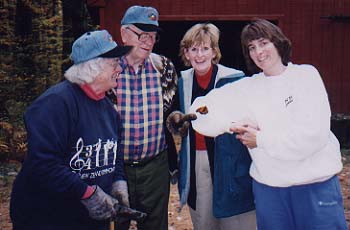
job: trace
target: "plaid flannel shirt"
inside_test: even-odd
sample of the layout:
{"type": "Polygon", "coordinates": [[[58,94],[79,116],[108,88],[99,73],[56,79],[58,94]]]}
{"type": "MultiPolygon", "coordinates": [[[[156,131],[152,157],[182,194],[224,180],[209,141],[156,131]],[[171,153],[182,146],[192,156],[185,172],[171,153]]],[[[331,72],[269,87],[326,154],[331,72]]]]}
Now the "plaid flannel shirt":
{"type": "Polygon", "coordinates": [[[163,122],[163,106],[162,89],[160,79],[160,73],[155,70],[150,60],[146,59],[137,72],[134,71],[133,67],[128,65],[124,56],[121,61],[123,71],[120,75],[117,81],[118,85],[116,89],[117,101],[117,111],[119,112],[121,121],[123,127],[119,149],[123,152],[125,161],[138,161],[150,158],[166,148],[166,145],[163,122]]]}

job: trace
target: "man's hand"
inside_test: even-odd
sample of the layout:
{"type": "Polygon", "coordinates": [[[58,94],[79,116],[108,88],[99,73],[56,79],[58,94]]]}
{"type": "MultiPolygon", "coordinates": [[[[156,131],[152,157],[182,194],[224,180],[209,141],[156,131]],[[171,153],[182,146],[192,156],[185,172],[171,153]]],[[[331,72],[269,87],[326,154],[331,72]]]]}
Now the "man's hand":
{"type": "Polygon", "coordinates": [[[109,219],[115,216],[116,214],[115,205],[118,204],[118,201],[107,194],[98,186],[94,184],[93,189],[94,187],[94,192],[90,197],[86,199],[82,199],[81,202],[87,209],[91,218],[97,220],[104,220],[109,219]]]}
{"type": "Polygon", "coordinates": [[[197,119],[197,118],[196,114],[186,114],[186,115],[179,111],[173,111],[168,117],[166,121],[166,125],[170,133],[177,135],[178,134],[182,137],[183,137],[187,136],[189,127],[190,125],[189,121],[193,120],[197,119]]]}
{"type": "Polygon", "coordinates": [[[121,204],[127,207],[130,207],[129,200],[128,190],[127,183],[125,180],[117,180],[119,181],[115,181],[112,185],[111,195],[116,198],[119,202],[121,204]]]}
{"type": "Polygon", "coordinates": [[[178,182],[179,173],[178,169],[173,170],[175,171],[171,171],[169,170],[170,178],[170,182],[173,186],[174,185],[178,182]]]}

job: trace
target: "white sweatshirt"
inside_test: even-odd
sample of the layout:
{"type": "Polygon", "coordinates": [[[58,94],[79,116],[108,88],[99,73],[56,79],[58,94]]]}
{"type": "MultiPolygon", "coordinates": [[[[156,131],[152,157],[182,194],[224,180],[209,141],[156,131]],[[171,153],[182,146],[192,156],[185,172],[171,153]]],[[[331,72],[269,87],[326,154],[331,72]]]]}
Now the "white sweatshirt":
{"type": "Polygon", "coordinates": [[[257,133],[257,147],[249,150],[253,160],[250,170],[251,176],[257,181],[270,186],[283,187],[324,181],[339,172],[342,168],[339,142],[330,130],[330,119],[331,113],[327,94],[321,78],[317,70],[312,65],[296,65],[289,63],[287,68],[281,75],[268,77],[261,73],[257,74],[250,78],[245,78],[233,84],[228,84],[218,89],[212,90],[207,96],[196,98],[189,111],[197,114],[198,119],[192,122],[193,128],[198,132],[208,136],[215,136],[229,131],[230,126],[235,122],[247,119],[254,121],[261,128],[257,133]],[[200,114],[195,111],[202,106],[207,106],[208,114],[200,114]]]}

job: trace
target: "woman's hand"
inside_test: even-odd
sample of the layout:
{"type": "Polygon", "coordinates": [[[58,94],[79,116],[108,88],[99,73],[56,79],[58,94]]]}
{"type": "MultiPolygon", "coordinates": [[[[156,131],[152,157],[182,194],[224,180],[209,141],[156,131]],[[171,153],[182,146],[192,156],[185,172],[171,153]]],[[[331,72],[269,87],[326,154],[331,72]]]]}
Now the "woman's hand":
{"type": "Polygon", "coordinates": [[[256,148],[257,147],[256,138],[256,134],[259,129],[258,125],[253,122],[249,120],[248,121],[244,121],[238,122],[233,123],[230,129],[230,131],[231,131],[237,134],[236,137],[238,139],[246,146],[250,149],[256,148]]]}

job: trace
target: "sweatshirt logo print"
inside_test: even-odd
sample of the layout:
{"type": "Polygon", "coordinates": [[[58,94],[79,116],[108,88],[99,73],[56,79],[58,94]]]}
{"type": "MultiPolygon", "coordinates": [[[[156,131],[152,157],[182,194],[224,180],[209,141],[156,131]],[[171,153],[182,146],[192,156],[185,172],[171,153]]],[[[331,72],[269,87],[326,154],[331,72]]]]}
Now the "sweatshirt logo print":
{"type": "Polygon", "coordinates": [[[70,166],[73,171],[80,172],[83,170],[92,170],[101,167],[109,165],[115,165],[117,157],[117,141],[108,139],[104,143],[100,138],[97,143],[85,146],[82,138],[79,138],[76,144],[76,152],[70,161],[70,166]]]}
{"type": "Polygon", "coordinates": [[[293,97],[291,96],[289,96],[284,100],[286,108],[290,103],[294,102],[293,101],[293,97]]]}

